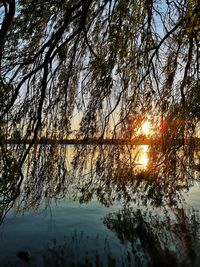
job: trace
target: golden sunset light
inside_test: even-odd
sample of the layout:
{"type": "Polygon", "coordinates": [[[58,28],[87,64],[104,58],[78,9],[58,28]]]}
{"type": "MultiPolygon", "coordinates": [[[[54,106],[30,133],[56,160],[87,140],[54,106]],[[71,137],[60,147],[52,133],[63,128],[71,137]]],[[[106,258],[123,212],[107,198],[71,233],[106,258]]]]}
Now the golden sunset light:
{"type": "Polygon", "coordinates": [[[151,129],[150,124],[150,122],[148,121],[146,121],[142,124],[141,129],[141,133],[145,135],[149,134],[150,132],[150,127],[151,129]]]}
{"type": "Polygon", "coordinates": [[[200,0],[156,0],[152,1],[94,0],[65,0],[61,1],[17,0],[0,0],[0,231],[1,235],[0,250],[0,267],[27,266],[46,267],[66,266],[137,267],[173,266],[200,267],[200,83],[200,45],[199,41],[200,19],[200,0]]]}
{"type": "Polygon", "coordinates": [[[147,145],[141,145],[140,150],[138,154],[137,162],[142,169],[146,169],[148,167],[149,159],[148,153],[149,151],[149,146],[147,145]]]}
{"type": "Polygon", "coordinates": [[[146,168],[148,164],[148,155],[147,154],[143,154],[142,156],[141,154],[141,158],[140,156],[139,161],[142,166],[142,167],[146,168]]]}

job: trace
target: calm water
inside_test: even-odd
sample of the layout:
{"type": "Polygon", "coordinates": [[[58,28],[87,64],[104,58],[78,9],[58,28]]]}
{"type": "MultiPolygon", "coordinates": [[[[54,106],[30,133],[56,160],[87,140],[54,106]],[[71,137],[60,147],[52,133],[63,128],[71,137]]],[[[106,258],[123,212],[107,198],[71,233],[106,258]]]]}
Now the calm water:
{"type": "MultiPolygon", "coordinates": [[[[200,222],[199,218],[200,204],[200,186],[195,182],[188,192],[184,194],[185,200],[175,207],[171,208],[167,207],[153,207],[149,204],[143,205],[133,201],[125,204],[121,201],[114,200],[108,207],[100,203],[96,196],[86,203],[80,204],[80,201],[76,200],[69,194],[67,198],[55,201],[52,200],[48,205],[43,199],[37,209],[31,209],[24,211],[20,211],[17,206],[10,210],[0,228],[0,266],[200,266],[200,222]],[[16,254],[21,251],[28,251],[29,255],[29,261],[22,260],[16,254]]],[[[141,168],[146,168],[148,161],[148,147],[142,147],[138,153],[137,161],[141,168]]]]}
{"type": "Polygon", "coordinates": [[[56,203],[52,203],[51,209],[45,210],[42,207],[35,212],[26,212],[23,214],[14,214],[14,212],[9,213],[1,227],[0,258],[1,264],[6,263],[8,260],[20,266],[21,262],[17,257],[17,252],[26,250],[30,251],[31,258],[30,261],[30,267],[33,263],[37,266],[42,266],[42,258],[45,253],[47,254],[47,246],[58,248],[67,245],[71,250],[73,246],[75,250],[70,252],[71,256],[74,261],[78,257],[84,257],[85,252],[93,253],[97,250],[100,255],[103,255],[105,247],[105,241],[108,240],[112,253],[116,256],[129,248],[128,243],[125,247],[120,242],[112,231],[109,231],[106,226],[102,223],[103,218],[110,212],[116,211],[119,207],[106,208],[101,205],[99,205],[97,201],[93,200],[88,204],[80,204],[69,199],[65,199],[56,203]]]}

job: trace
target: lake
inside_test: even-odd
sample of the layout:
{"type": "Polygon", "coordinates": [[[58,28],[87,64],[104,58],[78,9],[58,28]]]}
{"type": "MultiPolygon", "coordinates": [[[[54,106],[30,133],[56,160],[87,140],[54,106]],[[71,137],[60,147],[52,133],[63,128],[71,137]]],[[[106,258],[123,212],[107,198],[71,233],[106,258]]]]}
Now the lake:
{"type": "MultiPolygon", "coordinates": [[[[180,175],[180,180],[177,184],[168,173],[169,179],[150,182],[151,177],[148,170],[150,164],[149,147],[144,145],[134,148],[132,155],[135,164],[133,170],[135,174],[134,179],[124,166],[124,176],[122,176],[119,167],[115,168],[117,175],[108,180],[104,178],[109,170],[105,170],[104,176],[96,175],[98,169],[92,170],[91,161],[95,159],[98,163],[98,155],[94,154],[88,154],[86,170],[82,175],[78,172],[71,171],[71,162],[74,156],[74,146],[68,146],[65,152],[64,160],[71,175],[67,182],[63,180],[58,182],[54,174],[58,173],[62,178],[63,172],[53,168],[49,177],[41,167],[46,165],[47,161],[34,166],[34,175],[25,178],[22,184],[20,194],[7,214],[0,227],[0,258],[1,266],[131,266],[200,266],[200,220],[199,216],[200,206],[200,188],[198,182],[200,172],[195,172],[192,180],[187,171],[184,175],[186,181],[180,175]],[[28,258],[19,257],[19,252],[28,252],[28,258]],[[161,186],[165,186],[165,190],[161,190],[161,186]],[[41,177],[41,168],[44,175],[41,177]],[[171,189],[177,187],[176,191],[171,189]]],[[[108,155],[105,151],[104,157],[106,161],[108,155]]],[[[103,151],[97,153],[102,156],[103,151]]]]}

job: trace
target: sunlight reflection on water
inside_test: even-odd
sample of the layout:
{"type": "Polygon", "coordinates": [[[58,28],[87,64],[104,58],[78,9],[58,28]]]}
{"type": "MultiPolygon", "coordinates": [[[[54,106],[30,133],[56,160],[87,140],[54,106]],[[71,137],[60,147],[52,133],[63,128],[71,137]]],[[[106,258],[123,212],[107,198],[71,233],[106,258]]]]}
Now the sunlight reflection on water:
{"type": "MultiPolygon", "coordinates": [[[[161,206],[152,206],[148,203],[142,204],[139,199],[145,199],[145,192],[150,200],[158,200],[162,193],[160,183],[161,179],[154,180],[149,179],[151,168],[151,148],[148,144],[129,147],[126,151],[128,160],[130,155],[134,175],[136,169],[136,175],[129,179],[129,171],[123,175],[118,168],[111,180],[102,176],[91,176],[89,171],[87,175],[67,177],[68,180],[61,180],[59,174],[53,171],[49,174],[35,176],[35,180],[27,179],[24,185],[25,209],[20,213],[20,207],[16,206],[17,211],[11,210],[6,219],[1,231],[0,254],[1,267],[3,261],[12,260],[14,264],[5,266],[21,266],[19,260],[16,255],[18,251],[25,250],[31,251],[31,266],[43,267],[47,265],[33,265],[44,258],[43,253],[49,259],[57,260],[69,248],[73,248],[72,253],[84,262],[85,248],[87,249],[87,260],[90,251],[91,255],[96,255],[100,259],[106,259],[104,251],[108,252],[109,256],[113,255],[117,259],[128,253],[132,258],[132,265],[126,262],[123,266],[138,266],[134,257],[137,256],[141,262],[140,266],[155,266],[148,264],[148,260],[157,260],[158,254],[163,263],[167,260],[172,262],[171,266],[184,266],[174,264],[176,259],[181,262],[185,260],[188,267],[199,266],[188,263],[188,255],[199,251],[200,243],[199,216],[200,190],[199,186],[193,187],[186,195],[186,202],[188,206],[176,206],[171,210],[161,206]],[[109,248],[104,246],[105,240],[109,240],[109,248]],[[63,245],[63,237],[66,237],[67,245],[63,245]],[[52,202],[50,198],[56,197],[56,203],[52,202]],[[137,175],[137,170],[142,173],[144,175],[137,175]],[[49,201],[46,208],[45,200],[49,201]],[[57,201],[58,193],[61,199],[57,201]],[[187,247],[189,239],[191,245],[187,247]],[[47,249],[50,242],[51,248],[47,249]],[[146,264],[142,260],[146,258],[146,264]],[[153,253],[151,247],[155,248],[153,253]],[[94,254],[94,250],[99,253],[94,254]],[[78,250],[79,254],[75,255],[78,250]]],[[[63,161],[70,173],[72,167],[71,163],[78,147],[71,146],[56,146],[57,156],[63,156],[63,161]]],[[[87,170],[91,170],[91,165],[99,155],[106,159],[109,152],[115,153],[116,148],[112,146],[107,146],[104,151],[97,149],[93,151],[94,146],[89,146],[90,153],[84,154],[87,158],[87,170]]],[[[61,266],[69,266],[67,260],[68,254],[64,259],[66,264],[61,266]]],[[[196,263],[200,262],[199,254],[196,254],[196,263]]],[[[196,154],[197,160],[196,165],[199,165],[199,154],[196,154]]],[[[176,183],[172,180],[172,188],[176,183]]],[[[45,164],[50,162],[46,159],[45,164]]],[[[41,151],[46,155],[40,146],[41,151]]]]}
{"type": "MultiPolygon", "coordinates": [[[[136,169],[136,170],[140,171],[141,169],[143,170],[147,170],[149,162],[149,145],[138,145],[138,146],[131,150],[131,157],[135,159],[136,169]]],[[[69,145],[71,146],[66,146],[66,152],[65,156],[66,160],[66,163],[69,169],[75,155],[75,146],[73,146],[69,145]]],[[[94,160],[94,158],[98,155],[99,151],[98,148],[95,153],[96,154],[90,153],[86,156],[88,157],[87,163],[89,164],[90,160],[94,160]]],[[[109,153],[109,146],[107,152],[109,153]]]]}
{"type": "Polygon", "coordinates": [[[137,147],[133,149],[131,154],[134,159],[135,157],[135,162],[136,166],[135,170],[137,171],[141,171],[141,170],[143,171],[148,169],[149,161],[149,145],[141,145],[137,146],[137,147]]]}
{"type": "Polygon", "coordinates": [[[148,154],[149,150],[149,146],[147,145],[141,145],[139,148],[138,158],[137,156],[136,161],[143,169],[147,169],[149,161],[149,157],[148,154]]]}

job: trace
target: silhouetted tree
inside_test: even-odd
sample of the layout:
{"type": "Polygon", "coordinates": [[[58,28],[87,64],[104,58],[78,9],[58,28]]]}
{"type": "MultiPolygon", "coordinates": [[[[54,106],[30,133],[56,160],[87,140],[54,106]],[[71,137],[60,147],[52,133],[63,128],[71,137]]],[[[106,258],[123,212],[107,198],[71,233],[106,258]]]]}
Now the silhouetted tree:
{"type": "MultiPolygon", "coordinates": [[[[18,192],[23,178],[24,166],[34,177],[36,168],[42,174],[48,176],[50,171],[61,173],[65,177],[68,173],[64,158],[58,156],[63,149],[58,147],[57,141],[67,138],[75,126],[78,130],[76,137],[84,139],[93,138],[113,138],[118,139],[124,136],[130,136],[127,131],[135,134],[135,130],[138,126],[138,117],[151,117],[152,123],[158,126],[161,119],[167,117],[171,120],[180,119],[179,129],[176,136],[184,139],[188,128],[193,135],[199,116],[199,99],[198,94],[199,82],[199,46],[200,8],[198,0],[160,1],[134,0],[98,0],[64,0],[50,1],[30,0],[5,0],[0,2],[0,88],[1,92],[0,103],[0,133],[1,139],[0,143],[2,156],[0,164],[2,170],[8,162],[15,162],[15,171],[18,178],[7,184],[7,189],[18,192]],[[51,152],[46,146],[47,152],[42,151],[46,158],[43,162],[38,153],[43,149],[37,147],[38,141],[42,135],[52,142],[51,152]],[[21,146],[7,143],[10,138],[15,131],[19,131],[22,139],[21,146]],[[34,164],[25,163],[29,158],[34,164]],[[37,166],[43,163],[42,167],[37,166]]],[[[176,144],[170,141],[167,149],[160,149],[158,142],[152,150],[152,156],[157,151],[154,157],[154,169],[165,164],[165,172],[177,161],[176,144]],[[160,155],[164,152],[164,158],[160,155]]],[[[98,157],[98,171],[105,171],[102,165],[105,161],[111,172],[115,162],[124,163],[119,154],[124,153],[126,149],[118,147],[119,153],[113,148],[109,150],[112,154],[98,157]]],[[[74,162],[75,169],[82,170],[87,159],[88,146],[78,150],[74,162]]],[[[169,133],[173,137],[169,140],[174,140],[174,133],[172,129],[169,133]]],[[[182,141],[181,146],[186,145],[182,141]]],[[[14,197],[8,197],[8,201],[14,197]]],[[[133,160],[128,161],[131,165],[133,160]]]]}

